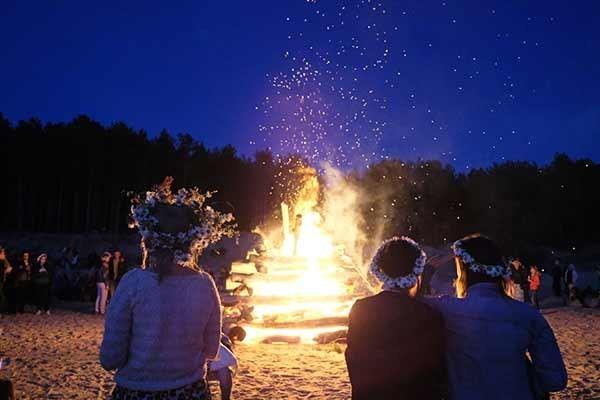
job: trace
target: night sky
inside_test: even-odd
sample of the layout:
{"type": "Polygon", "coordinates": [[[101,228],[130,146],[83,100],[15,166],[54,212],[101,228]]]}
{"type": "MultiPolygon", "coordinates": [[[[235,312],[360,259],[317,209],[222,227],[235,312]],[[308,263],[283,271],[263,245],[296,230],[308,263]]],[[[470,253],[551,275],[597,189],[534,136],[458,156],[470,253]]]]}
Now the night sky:
{"type": "Polygon", "coordinates": [[[3,1],[0,15],[0,111],[13,122],[35,116],[45,121],[67,121],[82,113],[107,124],[120,120],[154,135],[164,128],[173,133],[187,132],[211,147],[232,144],[247,156],[270,145],[275,153],[300,152],[315,162],[328,161],[341,167],[362,166],[385,157],[441,159],[462,170],[508,160],[550,161],[556,152],[600,160],[600,65],[600,1],[374,1],[300,0],[151,2],[3,1]]]}

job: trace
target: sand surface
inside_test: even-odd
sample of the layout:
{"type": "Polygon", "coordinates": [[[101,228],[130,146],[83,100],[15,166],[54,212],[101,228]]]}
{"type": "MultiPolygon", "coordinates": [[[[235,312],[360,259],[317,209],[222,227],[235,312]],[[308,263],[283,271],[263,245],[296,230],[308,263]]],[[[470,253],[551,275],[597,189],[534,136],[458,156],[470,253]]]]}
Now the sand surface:
{"type": "MultiPolygon", "coordinates": [[[[8,368],[0,371],[0,378],[13,380],[16,387],[18,399],[106,399],[113,386],[111,374],[103,370],[98,363],[98,351],[103,329],[103,319],[94,315],[59,310],[49,316],[28,314],[16,316],[4,316],[0,321],[0,353],[11,357],[13,362],[8,368]]],[[[322,346],[310,345],[241,345],[235,350],[242,363],[235,379],[234,399],[347,399],[351,393],[343,355],[338,347],[331,345],[322,346]]],[[[553,395],[552,399],[600,399],[600,310],[588,310],[574,307],[545,310],[546,317],[553,327],[564,355],[570,378],[567,390],[553,395]]],[[[217,387],[213,386],[214,398],[219,399],[217,387]]]]}

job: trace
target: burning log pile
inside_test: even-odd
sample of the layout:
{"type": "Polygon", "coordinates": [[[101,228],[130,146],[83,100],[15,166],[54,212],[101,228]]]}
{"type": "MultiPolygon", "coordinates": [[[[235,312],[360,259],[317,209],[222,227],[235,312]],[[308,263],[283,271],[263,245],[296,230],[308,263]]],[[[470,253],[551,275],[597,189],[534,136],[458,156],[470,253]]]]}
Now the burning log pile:
{"type": "Polygon", "coordinates": [[[309,258],[301,256],[265,256],[262,262],[261,272],[248,273],[248,265],[233,265],[232,280],[241,282],[237,287],[241,293],[235,298],[234,305],[226,316],[235,319],[242,324],[248,333],[248,341],[271,343],[284,342],[286,343],[325,342],[326,333],[339,333],[332,340],[345,337],[338,332],[346,330],[348,312],[355,298],[362,294],[368,293],[362,279],[353,266],[343,264],[341,258],[309,258]]]}
{"type": "MultiPolygon", "coordinates": [[[[350,215],[340,218],[339,202],[329,209],[335,209],[336,213],[329,213],[328,221],[323,221],[320,213],[316,211],[320,194],[319,182],[315,170],[310,168],[299,168],[298,173],[302,178],[303,184],[297,194],[292,207],[282,202],[281,209],[280,230],[267,236],[273,240],[266,242],[279,244],[267,246],[268,250],[259,257],[254,257],[251,263],[237,263],[232,266],[230,281],[233,297],[223,300],[229,304],[224,313],[224,320],[242,325],[248,334],[247,341],[270,343],[323,343],[345,338],[348,313],[355,299],[368,294],[372,291],[358,265],[346,254],[344,246],[349,245],[348,232],[354,232],[355,221],[350,215]],[[348,224],[344,229],[343,220],[348,224]],[[336,243],[340,235],[343,239],[336,243]]],[[[353,196],[338,190],[337,197],[346,199],[353,196]]],[[[345,206],[350,210],[356,208],[345,206]]]]}

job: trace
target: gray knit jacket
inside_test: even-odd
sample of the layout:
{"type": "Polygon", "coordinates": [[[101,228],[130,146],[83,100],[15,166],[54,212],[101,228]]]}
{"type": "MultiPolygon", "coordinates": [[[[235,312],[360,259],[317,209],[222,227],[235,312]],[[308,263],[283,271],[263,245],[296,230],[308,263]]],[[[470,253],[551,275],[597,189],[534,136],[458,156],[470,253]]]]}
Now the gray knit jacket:
{"type": "Polygon", "coordinates": [[[105,330],[100,352],[100,363],[107,371],[116,369],[115,380],[118,386],[134,390],[159,391],[179,388],[205,378],[206,372],[206,361],[216,357],[219,348],[221,328],[221,313],[219,296],[212,278],[204,273],[189,275],[169,275],[162,278],[160,284],[156,273],[137,268],[124,275],[109,305],[105,323],[105,330]]]}

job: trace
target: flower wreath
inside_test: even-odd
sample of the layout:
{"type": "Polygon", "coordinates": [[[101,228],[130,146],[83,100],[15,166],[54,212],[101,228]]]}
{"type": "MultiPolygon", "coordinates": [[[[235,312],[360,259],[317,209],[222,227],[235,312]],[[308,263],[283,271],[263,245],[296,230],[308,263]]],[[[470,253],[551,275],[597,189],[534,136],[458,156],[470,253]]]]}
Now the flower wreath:
{"type": "Polygon", "coordinates": [[[418,282],[418,277],[423,273],[427,258],[426,254],[414,240],[408,237],[403,236],[402,238],[394,237],[383,242],[374,256],[370,266],[370,271],[383,285],[383,290],[404,289],[413,287],[418,282]],[[408,243],[412,246],[419,252],[419,256],[415,262],[412,272],[407,275],[393,278],[384,273],[379,266],[385,248],[391,243],[396,241],[403,241],[408,243]]]}
{"type": "Polygon", "coordinates": [[[224,236],[230,237],[234,235],[236,226],[233,215],[229,213],[222,213],[205,204],[206,200],[212,197],[215,192],[208,192],[201,194],[197,188],[186,189],[182,188],[176,193],[171,193],[172,177],[166,177],[162,184],[158,185],[144,195],[137,195],[132,199],[130,228],[137,227],[142,238],[145,248],[150,252],[159,249],[174,249],[174,260],[179,266],[198,269],[194,261],[194,257],[200,254],[209,245],[218,241],[224,236]],[[153,210],[159,203],[174,206],[188,207],[193,210],[194,220],[187,232],[171,233],[157,232],[156,227],[159,221],[153,214],[153,210]]]}
{"type": "Polygon", "coordinates": [[[461,259],[463,263],[467,264],[469,269],[474,272],[483,273],[491,277],[504,277],[510,275],[510,270],[504,265],[489,265],[478,263],[462,246],[462,242],[459,240],[454,243],[452,247],[455,256],[461,259]]]}

